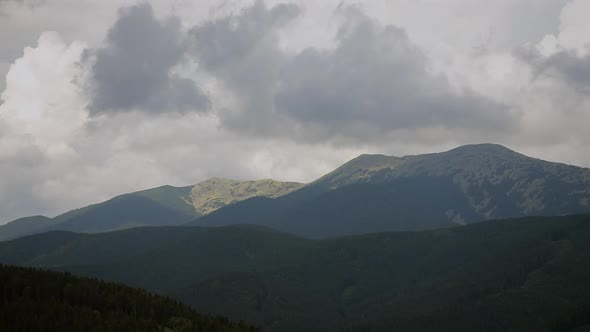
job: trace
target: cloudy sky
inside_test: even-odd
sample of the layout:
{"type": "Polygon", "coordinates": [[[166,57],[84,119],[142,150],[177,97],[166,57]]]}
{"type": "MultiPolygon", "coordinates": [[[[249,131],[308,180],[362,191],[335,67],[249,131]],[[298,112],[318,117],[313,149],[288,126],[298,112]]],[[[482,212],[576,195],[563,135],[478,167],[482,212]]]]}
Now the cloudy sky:
{"type": "Polygon", "coordinates": [[[126,192],[167,184],[188,185],[215,176],[243,179],[270,178],[308,182],[361,153],[412,154],[444,150],[465,143],[496,142],[536,157],[590,167],[590,71],[590,0],[325,0],[259,1],[239,0],[162,0],[146,2],[131,0],[0,0],[0,224],[24,215],[45,214],[50,216],[126,192]]]}

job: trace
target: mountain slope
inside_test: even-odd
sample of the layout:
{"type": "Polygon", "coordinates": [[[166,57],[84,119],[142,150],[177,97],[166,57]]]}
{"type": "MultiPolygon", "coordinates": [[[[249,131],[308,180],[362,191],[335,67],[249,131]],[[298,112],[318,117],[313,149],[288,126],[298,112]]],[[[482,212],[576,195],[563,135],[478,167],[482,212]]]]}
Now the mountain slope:
{"type": "Polygon", "coordinates": [[[303,184],[292,182],[282,182],[269,179],[246,181],[234,180],[219,178],[212,178],[196,185],[192,188],[191,197],[194,206],[196,210],[203,214],[207,214],[227,205],[254,197],[263,197],[276,198],[284,195],[301,188],[303,184]]]}
{"type": "Polygon", "coordinates": [[[16,238],[20,236],[28,235],[38,233],[50,227],[54,223],[53,219],[43,216],[33,216],[21,218],[0,226],[0,241],[8,239],[16,238]]]}
{"type": "Polygon", "coordinates": [[[398,179],[417,177],[449,178],[464,194],[473,210],[485,219],[508,217],[512,209],[526,215],[553,215],[568,214],[586,211],[590,206],[590,169],[558,163],[549,162],[525,156],[500,145],[488,144],[463,146],[446,152],[398,158],[392,157],[364,155],[344,165],[335,171],[318,180],[313,184],[334,189],[353,183],[393,182],[398,179]]]}
{"type": "Polygon", "coordinates": [[[0,226],[0,241],[53,230],[66,230],[82,232],[103,232],[139,226],[154,226],[179,225],[195,219],[226,205],[256,196],[279,197],[301,187],[303,184],[270,180],[243,181],[214,178],[202,182],[194,186],[178,187],[164,186],[132,193],[121,195],[107,201],[67,212],[54,218],[39,216],[19,219],[5,225],[0,226]]]}
{"type": "Polygon", "coordinates": [[[81,232],[88,232],[92,233],[110,231],[140,226],[154,226],[179,225],[195,218],[195,214],[185,213],[173,208],[158,203],[149,198],[138,195],[127,195],[118,197],[96,206],[83,214],[72,217],[50,228],[51,229],[76,231],[81,232]]]}
{"type": "Polygon", "coordinates": [[[214,226],[247,223],[263,225],[309,237],[325,237],[383,231],[419,230],[462,225],[493,219],[521,217],[535,215],[564,215],[590,212],[590,169],[544,161],[528,157],[498,145],[484,144],[465,146],[441,153],[401,157],[391,157],[379,155],[361,155],[332,172],[296,191],[274,200],[252,199],[225,207],[191,223],[191,225],[214,226]]]}
{"type": "Polygon", "coordinates": [[[164,297],[153,295],[144,290],[134,289],[123,285],[102,282],[94,279],[75,277],[69,274],[0,265],[0,311],[0,330],[25,332],[30,331],[156,331],[256,331],[259,330],[242,323],[233,323],[222,317],[212,317],[199,314],[186,306],[164,297]]]}
{"type": "Polygon", "coordinates": [[[138,226],[169,225],[177,225],[185,223],[200,216],[186,199],[190,199],[190,194],[192,187],[178,187],[165,186],[152,189],[118,196],[107,201],[67,212],[54,218],[41,217],[23,218],[4,225],[0,226],[0,241],[3,241],[23,236],[45,232],[52,230],[67,230],[83,232],[98,232],[115,230],[138,226]]]}
{"type": "Polygon", "coordinates": [[[570,330],[590,324],[590,283],[590,215],[566,217],[544,217],[488,222],[436,231],[373,234],[325,240],[309,240],[255,226],[237,226],[214,228],[186,227],[144,228],[90,235],[56,232],[28,237],[0,244],[0,262],[56,268],[125,283],[169,294],[202,311],[263,324],[267,329],[283,331],[333,330],[344,329],[364,331],[380,330],[421,331],[473,330],[490,331],[529,331],[570,330]]]}

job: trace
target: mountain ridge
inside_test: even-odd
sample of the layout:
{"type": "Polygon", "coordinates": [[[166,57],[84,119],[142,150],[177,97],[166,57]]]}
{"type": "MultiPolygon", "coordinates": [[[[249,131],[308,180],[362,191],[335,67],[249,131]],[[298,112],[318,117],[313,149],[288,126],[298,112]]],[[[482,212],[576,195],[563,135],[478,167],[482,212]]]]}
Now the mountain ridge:
{"type": "Polygon", "coordinates": [[[590,212],[590,169],[533,158],[497,144],[483,143],[462,146],[443,152],[398,157],[394,156],[362,154],[309,184],[268,180],[238,180],[211,178],[193,186],[175,187],[167,185],[118,196],[104,202],[67,212],[49,220],[43,217],[25,218],[0,227],[0,240],[55,229],[73,230],[83,232],[99,232],[146,225],[180,225],[188,222],[195,225],[218,226],[239,223],[254,223],[310,237],[334,236],[377,231],[415,230],[463,225],[485,220],[538,215],[561,215],[590,212]]]}
{"type": "Polygon", "coordinates": [[[255,196],[278,197],[299,188],[302,184],[294,182],[283,182],[269,179],[257,180],[237,180],[217,178],[211,178],[192,186],[177,187],[169,185],[165,185],[157,187],[119,195],[105,201],[69,211],[52,218],[41,216],[20,218],[4,225],[0,225],[0,241],[52,230],[68,230],[82,232],[102,232],[140,226],[177,225],[183,224],[226,205],[255,196]]]}
{"type": "Polygon", "coordinates": [[[238,180],[214,177],[201,182],[197,184],[192,188],[191,197],[194,207],[202,214],[208,214],[224,206],[253,197],[259,196],[273,198],[279,197],[301,188],[303,184],[295,182],[288,182],[278,181],[271,179],[247,180],[238,180]]]}
{"type": "Polygon", "coordinates": [[[532,158],[496,144],[478,144],[463,146],[443,152],[400,157],[380,155],[361,155],[298,190],[274,200],[255,199],[241,202],[225,207],[190,224],[213,226],[237,223],[257,223],[305,236],[318,237],[347,235],[367,232],[417,230],[468,224],[485,220],[521,217],[532,215],[564,215],[590,212],[590,169],[532,158]]]}

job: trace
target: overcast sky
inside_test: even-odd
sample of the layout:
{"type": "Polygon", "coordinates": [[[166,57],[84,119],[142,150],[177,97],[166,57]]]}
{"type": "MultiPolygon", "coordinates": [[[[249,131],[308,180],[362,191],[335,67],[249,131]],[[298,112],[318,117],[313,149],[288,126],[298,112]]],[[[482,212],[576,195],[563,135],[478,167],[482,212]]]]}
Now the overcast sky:
{"type": "Polygon", "coordinates": [[[321,0],[266,1],[164,0],[146,2],[115,0],[0,0],[0,224],[21,216],[43,214],[50,216],[122,193],[166,184],[189,185],[214,176],[242,179],[270,178],[308,182],[363,152],[400,155],[439,151],[467,143],[496,142],[535,157],[589,167],[590,159],[590,1],[586,0],[321,0]]]}

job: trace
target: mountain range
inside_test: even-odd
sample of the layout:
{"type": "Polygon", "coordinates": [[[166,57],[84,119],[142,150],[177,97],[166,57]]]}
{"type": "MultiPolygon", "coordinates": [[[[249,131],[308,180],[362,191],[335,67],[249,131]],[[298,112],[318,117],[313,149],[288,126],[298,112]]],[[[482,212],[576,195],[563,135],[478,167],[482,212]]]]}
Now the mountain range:
{"type": "Polygon", "coordinates": [[[446,152],[412,156],[396,157],[380,155],[361,155],[313,182],[306,184],[269,180],[243,181],[214,178],[201,182],[194,186],[180,187],[165,186],[118,196],[105,202],[74,210],[53,218],[38,216],[19,219],[0,227],[0,241],[53,230],[63,230],[91,233],[110,231],[140,226],[175,226],[183,224],[201,226],[223,226],[237,224],[256,224],[307,237],[319,238],[387,231],[425,230],[469,224],[494,219],[590,213],[590,169],[535,159],[494,144],[480,144],[463,146],[446,152]]]}
{"type": "Polygon", "coordinates": [[[257,224],[299,235],[316,238],[386,231],[400,231],[433,229],[473,223],[486,220],[539,215],[564,215],[590,212],[590,169],[531,158],[494,143],[463,146],[446,152],[412,156],[394,157],[379,155],[361,155],[313,182],[306,184],[270,180],[242,181],[215,178],[204,181],[194,186],[180,187],[166,186],[118,196],[108,201],[68,212],[54,218],[39,216],[23,218],[0,227],[0,241],[52,230],[65,230],[81,232],[102,232],[141,226],[191,225],[218,226],[237,224],[257,224]]]}
{"type": "Polygon", "coordinates": [[[433,229],[474,223],[486,220],[535,216],[545,216],[590,213],[590,169],[545,161],[525,156],[500,145],[483,144],[460,147],[446,152],[413,156],[393,157],[378,155],[362,155],[298,190],[275,199],[256,197],[227,206],[192,222],[191,225],[214,226],[237,224],[256,224],[303,236],[318,238],[386,231],[403,231],[433,229]]]}

